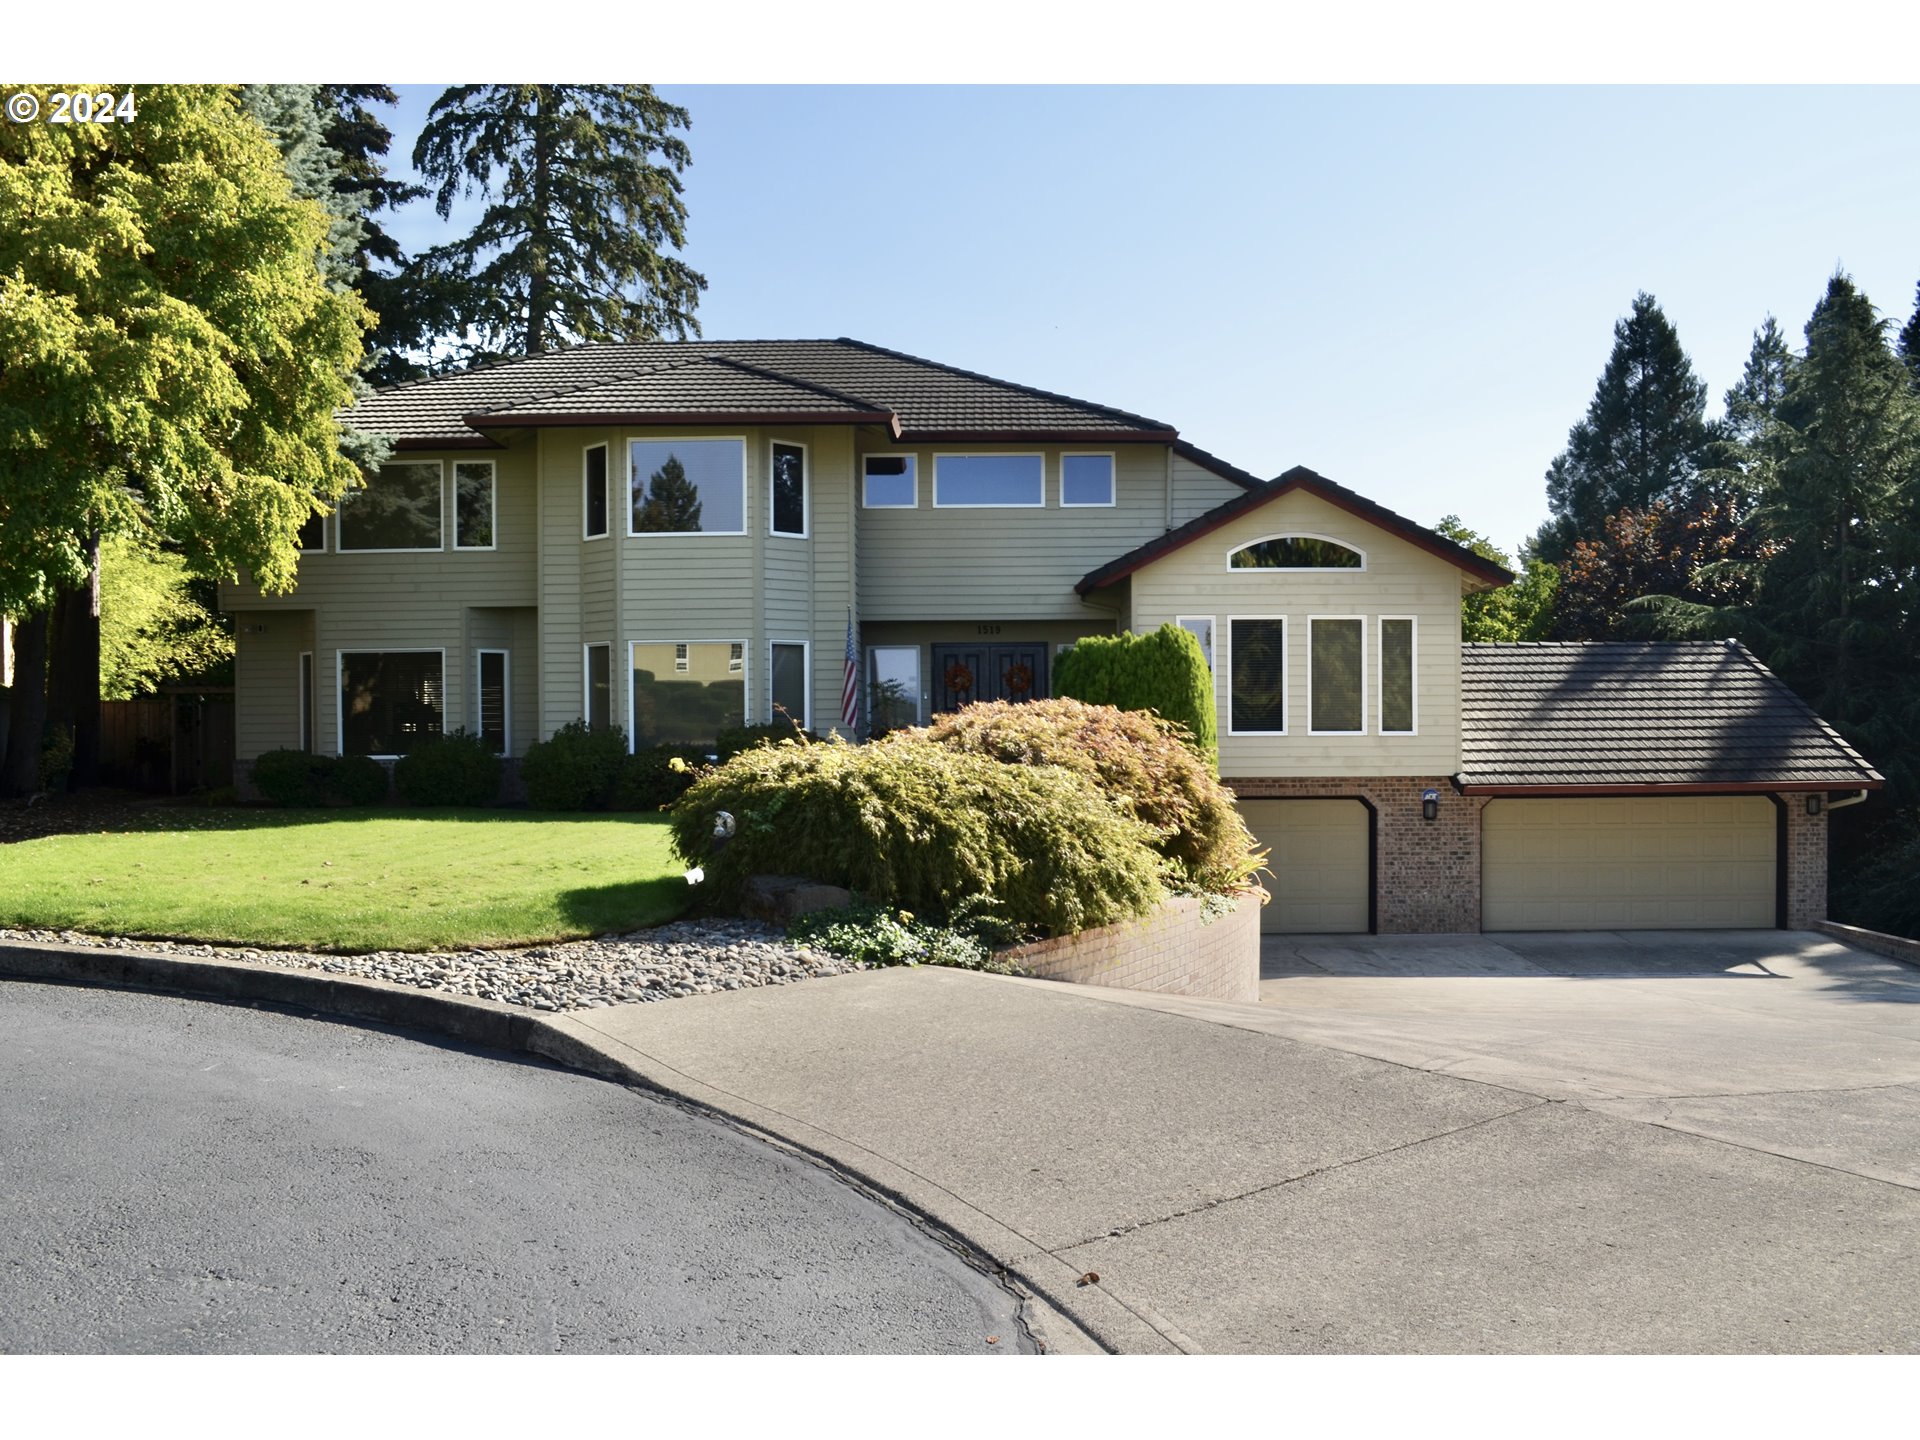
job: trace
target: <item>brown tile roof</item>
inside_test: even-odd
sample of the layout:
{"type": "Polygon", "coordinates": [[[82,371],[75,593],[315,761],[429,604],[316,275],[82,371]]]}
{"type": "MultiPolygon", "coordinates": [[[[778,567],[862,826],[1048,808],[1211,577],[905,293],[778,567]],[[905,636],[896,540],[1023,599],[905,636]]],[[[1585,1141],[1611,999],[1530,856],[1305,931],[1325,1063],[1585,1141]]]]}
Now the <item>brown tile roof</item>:
{"type": "Polygon", "coordinates": [[[1267,483],[1256,483],[1255,487],[1122,555],[1082,577],[1075,589],[1083,595],[1115,582],[1295,489],[1309,492],[1460,567],[1465,572],[1495,587],[1513,582],[1512,573],[1439,534],[1304,467],[1296,466],[1267,483]]]}
{"type": "Polygon", "coordinates": [[[1879,787],[1881,776],[1765,666],[1738,642],[1650,642],[1470,643],[1462,648],[1462,789],[1470,793],[1507,790],[1674,787],[1818,790],[1879,787]]]}
{"type": "Polygon", "coordinates": [[[360,428],[389,435],[404,448],[487,443],[486,430],[517,424],[689,421],[710,415],[741,423],[750,418],[888,424],[907,439],[960,441],[977,438],[1169,441],[1178,433],[1163,422],[843,338],[832,340],[687,341],[589,345],[402,384],[379,391],[340,415],[360,428]]]}

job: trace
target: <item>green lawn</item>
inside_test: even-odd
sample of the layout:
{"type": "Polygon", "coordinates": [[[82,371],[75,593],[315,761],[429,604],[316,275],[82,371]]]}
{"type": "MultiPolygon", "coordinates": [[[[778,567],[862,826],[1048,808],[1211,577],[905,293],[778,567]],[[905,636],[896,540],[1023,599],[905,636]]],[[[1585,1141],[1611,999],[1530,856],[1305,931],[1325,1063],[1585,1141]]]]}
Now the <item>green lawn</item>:
{"type": "Polygon", "coordinates": [[[691,897],[681,866],[670,854],[664,816],[574,816],[497,810],[341,811],[168,810],[115,833],[56,836],[0,846],[0,927],[73,929],[87,932],[346,951],[447,948],[527,943],[641,928],[674,919],[691,897]]]}

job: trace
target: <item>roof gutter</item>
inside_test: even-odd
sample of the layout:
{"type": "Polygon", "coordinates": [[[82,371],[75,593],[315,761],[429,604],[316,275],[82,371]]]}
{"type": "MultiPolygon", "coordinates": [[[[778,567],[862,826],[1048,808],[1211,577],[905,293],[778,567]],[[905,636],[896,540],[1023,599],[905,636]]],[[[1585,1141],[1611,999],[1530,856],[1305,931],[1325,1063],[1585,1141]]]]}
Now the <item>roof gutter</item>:
{"type": "MultiPolygon", "coordinates": [[[[1476,784],[1455,778],[1455,787],[1460,794],[1518,798],[1578,796],[1626,796],[1684,794],[1807,793],[1826,792],[1857,781],[1768,781],[1628,784],[1538,784],[1520,785],[1476,784]]],[[[1865,784],[1857,799],[1838,802],[1842,805],[1858,803],[1870,789],[1880,789],[1885,782],[1874,780],[1865,784]]]]}
{"type": "Polygon", "coordinates": [[[1840,808],[1844,808],[1861,803],[1868,798],[1869,790],[1862,788],[1853,793],[1850,797],[1837,801],[1830,801],[1825,805],[1825,809],[1830,812],[1840,808]]]}

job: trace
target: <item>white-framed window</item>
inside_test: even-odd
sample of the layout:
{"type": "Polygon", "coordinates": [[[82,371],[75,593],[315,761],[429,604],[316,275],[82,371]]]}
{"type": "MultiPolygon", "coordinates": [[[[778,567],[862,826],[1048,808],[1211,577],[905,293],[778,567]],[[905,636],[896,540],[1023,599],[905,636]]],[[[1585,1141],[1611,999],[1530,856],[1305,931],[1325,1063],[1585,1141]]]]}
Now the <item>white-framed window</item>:
{"type": "Polygon", "coordinates": [[[769,643],[769,722],[780,723],[785,715],[803,729],[810,728],[811,675],[810,666],[810,641],[774,641],[769,643]]]}
{"type": "Polygon", "coordinates": [[[455,550],[492,550],[496,548],[497,503],[496,498],[496,467],[492,460],[455,462],[455,550]]]}
{"type": "Polygon", "coordinates": [[[299,750],[312,754],[314,749],[316,708],[314,657],[313,651],[302,651],[298,662],[299,750]]]}
{"type": "Polygon", "coordinates": [[[670,534],[746,535],[746,443],[743,437],[659,439],[649,437],[628,441],[629,481],[628,536],[633,537],[670,534]]]}
{"type": "Polygon", "coordinates": [[[1039,453],[977,453],[973,454],[937,454],[934,458],[933,504],[937,508],[1041,508],[1045,505],[1044,455],[1039,453]]]}
{"type": "Polygon", "coordinates": [[[597,732],[607,730],[611,724],[611,642],[593,642],[583,646],[583,696],[582,717],[589,730],[597,732]]]}
{"type": "Polygon", "coordinates": [[[1116,505],[1115,457],[1113,452],[1075,453],[1067,452],[1060,455],[1061,506],[1066,508],[1083,507],[1112,507],[1116,505]]]}
{"type": "Polygon", "coordinates": [[[1410,616],[1382,616],[1379,620],[1379,728],[1382,735],[1417,735],[1417,630],[1415,618],[1410,616]]]}
{"type": "Polygon", "coordinates": [[[610,532],[610,490],[609,447],[606,442],[586,447],[583,452],[583,540],[606,538],[610,532]]]}
{"type": "Polygon", "coordinates": [[[867,705],[865,713],[870,735],[877,737],[895,729],[919,725],[922,717],[921,649],[917,646],[880,645],[867,648],[867,705]]]}
{"type": "Polygon", "coordinates": [[[687,643],[676,643],[674,647],[674,669],[676,673],[685,674],[690,670],[690,650],[687,643]]]}
{"type": "Polygon", "coordinates": [[[505,756],[511,753],[511,724],[510,655],[505,649],[482,649],[476,652],[476,716],[478,733],[490,746],[495,754],[505,756]]]}
{"type": "Polygon", "coordinates": [[[636,748],[661,744],[706,744],[715,741],[721,731],[750,723],[746,711],[747,675],[744,661],[745,641],[710,640],[706,641],[638,641],[630,643],[630,744],[636,748]],[[679,652],[683,646],[687,653],[686,669],[678,668],[679,652]]]}
{"type": "Polygon", "coordinates": [[[769,484],[769,534],[802,538],[809,534],[810,505],[807,446],[796,442],[774,441],[770,444],[769,484]]]}
{"type": "Polygon", "coordinates": [[[862,502],[863,508],[917,508],[917,455],[911,454],[880,453],[866,455],[863,460],[863,481],[862,502]]]}
{"type": "Polygon", "coordinates": [[[442,550],[444,527],[444,477],[442,461],[388,461],[377,473],[368,477],[366,486],[345,496],[336,510],[336,541],[339,552],[390,553],[442,550]]]}
{"type": "Polygon", "coordinates": [[[1214,616],[1178,616],[1175,624],[1195,635],[1210,669],[1213,665],[1213,650],[1214,616]]]}
{"type": "Polygon", "coordinates": [[[1331,537],[1307,533],[1285,533],[1261,538],[1236,548],[1228,554],[1227,568],[1232,571],[1261,570],[1365,571],[1366,552],[1331,537]]]}
{"type": "Polygon", "coordinates": [[[419,742],[444,733],[445,648],[390,650],[344,647],[336,652],[339,753],[392,759],[409,753],[419,742]]]}
{"type": "Polygon", "coordinates": [[[1314,735],[1357,735],[1365,733],[1366,621],[1360,616],[1309,616],[1308,731],[1314,735]]]}
{"type": "Polygon", "coordinates": [[[1286,618],[1282,616],[1229,617],[1228,622],[1228,733],[1235,735],[1283,735],[1287,734],[1286,618]]]}
{"type": "Polygon", "coordinates": [[[326,549],[326,521],[324,515],[316,513],[308,517],[297,533],[295,543],[297,550],[303,553],[324,553],[326,549]]]}

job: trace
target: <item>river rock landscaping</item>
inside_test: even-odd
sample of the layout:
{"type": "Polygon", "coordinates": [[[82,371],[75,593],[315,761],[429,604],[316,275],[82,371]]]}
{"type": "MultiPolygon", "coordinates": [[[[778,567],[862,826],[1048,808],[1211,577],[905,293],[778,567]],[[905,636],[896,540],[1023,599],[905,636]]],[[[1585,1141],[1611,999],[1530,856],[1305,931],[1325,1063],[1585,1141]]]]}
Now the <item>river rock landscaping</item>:
{"type": "Polygon", "coordinates": [[[426,953],[382,951],[361,955],[343,955],[90,935],[71,931],[0,929],[0,942],[73,944],[280,966],[378,980],[549,1011],[570,1011],[734,990],[847,973],[866,968],[863,964],[791,943],[777,927],[749,920],[701,919],[599,938],[511,949],[426,953]]]}

